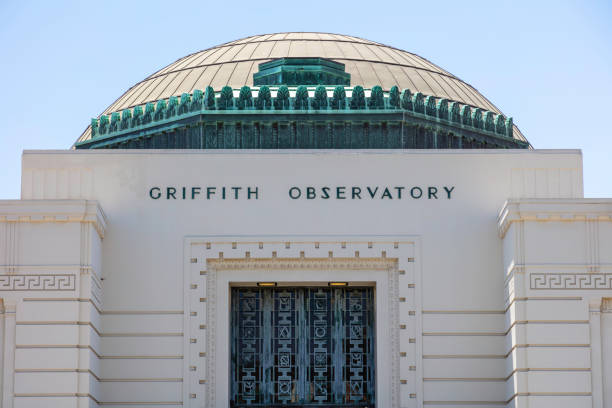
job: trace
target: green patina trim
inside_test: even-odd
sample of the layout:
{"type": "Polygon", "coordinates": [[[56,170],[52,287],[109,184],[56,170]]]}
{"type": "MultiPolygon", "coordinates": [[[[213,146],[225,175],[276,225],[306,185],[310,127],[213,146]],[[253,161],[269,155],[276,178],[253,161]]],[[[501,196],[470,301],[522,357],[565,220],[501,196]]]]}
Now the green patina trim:
{"type": "MultiPolygon", "coordinates": [[[[287,86],[273,87],[264,86],[252,89],[247,86],[235,91],[231,87],[225,86],[216,95],[212,87],[208,87],[205,92],[194,90],[193,94],[182,93],[180,99],[175,96],[146,104],[144,108],[140,106],[92,119],[91,124],[91,139],[76,143],[77,146],[84,146],[106,139],[138,131],[141,135],[149,128],[158,131],[162,127],[182,119],[201,114],[213,114],[225,116],[225,114],[257,115],[304,114],[338,114],[351,115],[348,120],[356,114],[383,114],[400,113],[451,127],[513,141],[520,146],[529,144],[512,138],[513,126],[512,118],[443,98],[426,96],[419,92],[413,95],[409,89],[404,89],[401,93],[396,86],[392,87],[389,93],[385,94],[380,86],[373,87],[370,91],[370,96],[366,98],[366,91],[360,86],[346,88],[342,86],[330,87],[319,86],[315,88],[302,85],[290,90],[287,86]],[[347,97],[347,90],[351,92],[351,96],[347,97]],[[330,98],[327,92],[333,92],[330,98]],[[258,93],[255,97],[253,89],[258,93]]],[[[316,120],[313,116],[310,120],[316,120]]]]}
{"type": "Polygon", "coordinates": [[[259,64],[259,72],[253,74],[254,86],[269,85],[342,85],[346,86],[350,85],[350,74],[346,72],[344,64],[339,63],[323,58],[283,58],[259,64]]]}

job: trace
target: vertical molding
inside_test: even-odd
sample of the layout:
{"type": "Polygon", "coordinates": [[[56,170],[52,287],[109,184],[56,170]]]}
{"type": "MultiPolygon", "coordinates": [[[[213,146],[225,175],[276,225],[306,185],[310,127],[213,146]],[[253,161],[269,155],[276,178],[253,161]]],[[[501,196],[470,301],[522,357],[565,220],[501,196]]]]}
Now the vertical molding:
{"type": "Polygon", "coordinates": [[[2,379],[3,377],[2,388],[2,408],[13,408],[14,398],[14,374],[15,358],[16,312],[16,305],[15,301],[5,301],[4,306],[5,311],[4,318],[4,331],[2,379]]]}
{"type": "MultiPolygon", "coordinates": [[[[525,233],[525,222],[521,220],[513,224],[515,229],[513,251],[514,267],[509,276],[507,286],[509,300],[528,296],[528,280],[525,279],[526,274],[525,233]]],[[[518,344],[527,344],[527,326],[522,331],[516,326],[511,329],[508,335],[510,344],[507,345],[510,350],[514,350],[505,358],[505,367],[507,372],[511,372],[515,369],[523,369],[529,367],[528,358],[528,353],[523,350],[513,348],[518,344]]],[[[528,379],[519,372],[507,379],[505,383],[507,395],[513,395],[517,393],[529,393],[529,387],[528,379]]],[[[506,322],[511,328],[514,321],[527,319],[524,313],[528,306],[525,304],[515,302],[506,312],[507,317],[506,322]]],[[[507,407],[520,408],[527,408],[529,403],[529,399],[517,396],[514,400],[509,403],[507,407]]]]}
{"type": "Polygon", "coordinates": [[[35,167],[32,171],[32,193],[30,199],[43,199],[42,189],[43,191],[43,175],[44,177],[43,170],[35,167]]]}
{"type": "Polygon", "coordinates": [[[21,191],[21,199],[24,200],[31,199],[32,195],[32,170],[26,168],[22,162],[21,191]]]}
{"type": "Polygon", "coordinates": [[[599,264],[599,223],[596,216],[587,216],[585,223],[585,262],[587,266],[587,271],[591,273],[598,273],[600,269],[599,264]]]}
{"type": "Polygon", "coordinates": [[[610,361],[612,360],[612,356],[606,355],[610,349],[609,343],[611,339],[609,337],[609,325],[611,323],[612,305],[612,298],[604,298],[602,300],[600,318],[600,337],[599,339],[602,352],[600,356],[602,368],[600,376],[602,383],[602,407],[604,407],[604,403],[609,405],[612,400],[612,396],[609,392],[610,388],[609,383],[611,375],[610,368],[610,361]],[[609,381],[606,383],[602,382],[605,377],[609,381]],[[604,330],[601,330],[601,326],[604,326],[604,330]]]}
{"type": "Polygon", "coordinates": [[[417,347],[414,361],[417,367],[415,382],[416,402],[416,407],[423,407],[425,396],[424,383],[423,378],[424,378],[423,341],[423,316],[422,312],[423,308],[423,273],[425,266],[424,264],[423,245],[421,237],[416,237],[413,249],[415,260],[413,269],[416,286],[414,302],[412,306],[416,309],[415,330],[415,335],[417,339],[417,347]]]}
{"type": "Polygon", "coordinates": [[[0,265],[8,265],[8,250],[9,246],[8,241],[8,222],[2,222],[0,225],[0,265]]]}
{"type": "Polygon", "coordinates": [[[592,224],[591,220],[587,217],[584,223],[585,242],[584,249],[585,253],[584,256],[587,272],[593,272],[592,240],[592,224]]]}
{"type": "Polygon", "coordinates": [[[20,242],[20,233],[21,227],[18,222],[13,222],[15,223],[11,223],[13,228],[13,252],[12,267],[9,273],[17,273],[17,266],[20,262],[20,257],[21,259],[19,240],[20,242]]]}
{"type": "Polygon", "coordinates": [[[215,370],[216,360],[216,308],[217,278],[217,272],[215,268],[207,268],[206,282],[207,298],[208,300],[206,308],[206,323],[207,327],[206,334],[207,339],[206,356],[206,363],[207,383],[206,398],[208,402],[207,407],[215,407],[216,397],[216,374],[215,370]]]}
{"type": "MultiPolygon", "coordinates": [[[[571,169],[572,181],[573,181],[572,188],[572,198],[580,198],[584,197],[583,176],[581,171],[579,175],[578,169],[571,169]]],[[[581,161],[579,169],[583,169],[582,164],[582,157],[580,154],[580,161],[581,161]]]]}
{"type": "Polygon", "coordinates": [[[391,357],[391,398],[391,407],[399,407],[399,362],[397,358],[399,355],[399,304],[398,299],[399,295],[398,280],[398,268],[390,268],[387,273],[388,297],[388,302],[389,324],[394,334],[389,336],[389,342],[391,357]]]}
{"type": "Polygon", "coordinates": [[[581,179],[577,169],[571,169],[551,167],[552,168],[513,168],[510,170],[511,198],[516,199],[543,198],[579,198],[583,197],[581,179]]]}
{"type": "Polygon", "coordinates": [[[44,169],[44,178],[43,197],[46,199],[57,199],[57,193],[58,189],[57,186],[58,182],[57,177],[58,169],[44,169]]]}
{"type": "MultiPolygon", "coordinates": [[[[90,266],[89,258],[90,246],[90,235],[87,223],[80,223],[80,251],[79,258],[80,268],[78,277],[78,281],[75,285],[78,297],[92,298],[93,282],[91,269],[86,267],[90,266]]],[[[75,393],[91,393],[89,385],[89,381],[83,385],[84,374],[78,372],[77,377],[75,393]]],[[[76,365],[79,370],[90,368],[89,360],[89,353],[87,353],[87,361],[83,361],[84,357],[80,351],[77,355],[76,365]]],[[[78,345],[83,346],[92,344],[90,336],[85,336],[83,330],[79,327],[78,334],[78,345]]],[[[82,307],[80,302],[76,302],[75,306],[78,310],[79,319],[84,319],[84,321],[90,321],[92,316],[82,316],[82,307]]],[[[90,374],[86,374],[86,379],[89,378],[90,374]]]]}
{"type": "Polygon", "coordinates": [[[525,222],[522,220],[517,223],[517,232],[516,234],[517,240],[515,249],[516,253],[516,260],[517,258],[522,268],[526,264],[525,253],[524,248],[525,250],[525,222]]]}
{"type": "MultiPolygon", "coordinates": [[[[191,335],[191,324],[190,320],[191,310],[191,301],[192,295],[189,287],[191,274],[190,259],[192,256],[192,247],[187,240],[184,241],[183,256],[183,274],[182,278],[183,296],[183,352],[183,359],[188,361],[191,357],[189,340],[191,335]]],[[[190,407],[189,401],[190,385],[189,366],[191,363],[186,364],[183,362],[182,368],[183,384],[181,392],[182,392],[182,399],[184,406],[190,407]]]]}
{"type": "MultiPolygon", "coordinates": [[[[80,291],[92,292],[94,283],[93,280],[93,269],[91,255],[92,251],[91,240],[91,225],[87,223],[83,222],[80,225],[80,276],[90,276],[88,288],[80,287],[80,291]]],[[[87,297],[89,297],[89,293],[87,293],[87,297]]]]}
{"type": "Polygon", "coordinates": [[[599,299],[596,304],[590,303],[589,320],[591,347],[591,351],[590,355],[591,361],[591,387],[593,402],[593,408],[604,408],[603,403],[603,373],[602,364],[603,360],[602,349],[602,334],[601,329],[602,315],[599,299]]]}
{"type": "Polygon", "coordinates": [[[3,406],[4,385],[4,360],[5,362],[4,355],[5,331],[5,315],[4,300],[0,298],[0,405],[3,406]]]}
{"type": "MultiPolygon", "coordinates": [[[[525,250],[526,246],[525,231],[525,221],[521,220],[518,224],[517,233],[518,239],[517,258],[519,261],[520,265],[515,271],[513,277],[514,281],[515,297],[527,297],[529,289],[529,280],[525,278],[527,274],[526,266],[527,262],[525,250]]],[[[521,375],[521,372],[514,376],[514,381],[515,393],[529,393],[529,381],[528,376],[521,375]]],[[[515,355],[514,368],[526,368],[530,367],[529,360],[529,354],[527,351],[521,352],[516,348],[515,355]]],[[[510,337],[516,341],[510,345],[512,348],[517,344],[527,344],[528,333],[529,327],[525,327],[524,330],[516,330],[516,335],[510,337]]],[[[518,305],[516,309],[516,319],[526,318],[523,311],[528,310],[528,301],[523,305],[518,305]]],[[[521,398],[517,395],[515,406],[517,408],[529,408],[529,398],[521,398]]]]}
{"type": "Polygon", "coordinates": [[[599,222],[596,216],[591,217],[593,218],[587,218],[587,221],[590,226],[590,235],[589,239],[591,247],[590,252],[591,257],[589,261],[591,271],[594,273],[600,272],[599,257],[599,222]]]}
{"type": "Polygon", "coordinates": [[[18,238],[19,227],[17,218],[12,220],[8,220],[5,224],[5,248],[7,271],[8,274],[13,274],[17,273],[16,266],[18,263],[18,255],[19,249],[18,238]]]}

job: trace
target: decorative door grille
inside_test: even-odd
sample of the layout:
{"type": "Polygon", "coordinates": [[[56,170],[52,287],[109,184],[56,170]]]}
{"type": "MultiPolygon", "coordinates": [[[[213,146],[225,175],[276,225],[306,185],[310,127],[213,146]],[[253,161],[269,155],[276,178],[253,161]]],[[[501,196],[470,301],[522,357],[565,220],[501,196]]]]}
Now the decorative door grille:
{"type": "Polygon", "coordinates": [[[278,288],[232,288],[231,335],[230,407],[308,407],[375,407],[374,313],[373,288],[278,288]]]}

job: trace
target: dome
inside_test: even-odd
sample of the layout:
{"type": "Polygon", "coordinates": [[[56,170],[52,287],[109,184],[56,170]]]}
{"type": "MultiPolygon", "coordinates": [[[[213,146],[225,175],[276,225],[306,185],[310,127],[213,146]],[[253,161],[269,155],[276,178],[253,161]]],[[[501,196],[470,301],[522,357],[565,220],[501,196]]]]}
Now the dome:
{"type": "MultiPolygon", "coordinates": [[[[211,86],[217,91],[227,85],[233,88],[239,88],[245,85],[253,87],[253,75],[258,72],[260,64],[281,58],[325,58],[345,65],[346,72],[350,74],[351,86],[359,85],[369,89],[379,84],[386,92],[396,84],[399,88],[460,102],[464,104],[501,114],[502,112],[472,86],[427,60],[415,54],[382,44],[352,36],[326,33],[310,33],[294,32],[258,35],[230,42],[190,54],[161,69],[131,87],[104,111],[104,115],[174,96],[211,86]]],[[[515,125],[513,134],[515,139],[527,141],[515,125]]],[[[77,141],[87,140],[90,136],[89,127],[77,141]]]]}

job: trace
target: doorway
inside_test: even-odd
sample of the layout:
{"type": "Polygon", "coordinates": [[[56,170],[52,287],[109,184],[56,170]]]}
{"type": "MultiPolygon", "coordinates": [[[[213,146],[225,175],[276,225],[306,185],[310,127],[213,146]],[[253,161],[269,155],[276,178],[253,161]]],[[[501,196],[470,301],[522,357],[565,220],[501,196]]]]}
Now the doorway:
{"type": "Polygon", "coordinates": [[[375,360],[374,287],[243,287],[231,289],[231,312],[230,407],[315,407],[375,407],[375,360]]]}

